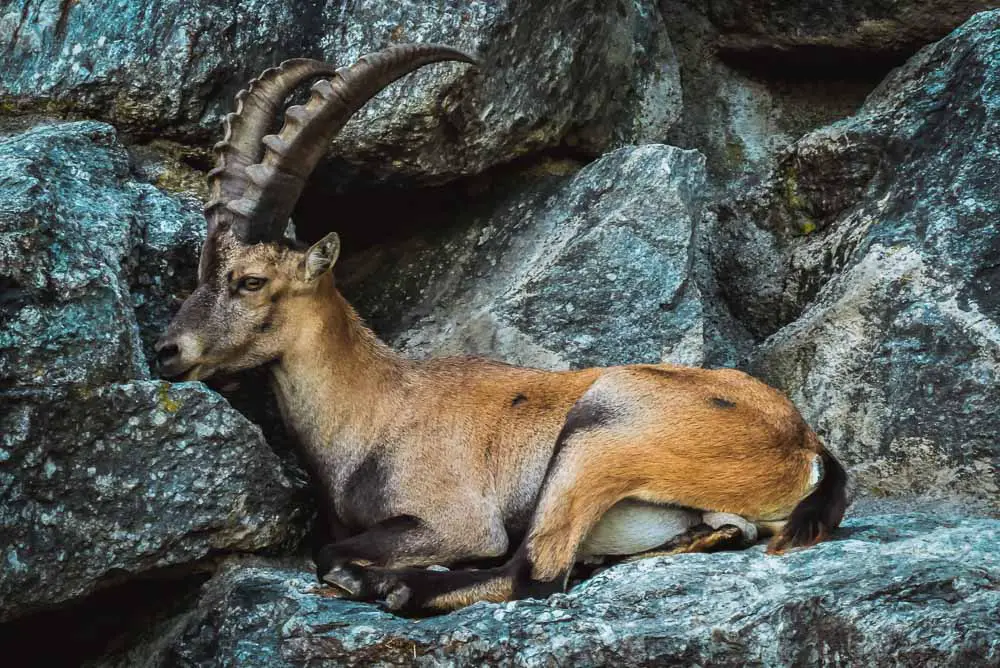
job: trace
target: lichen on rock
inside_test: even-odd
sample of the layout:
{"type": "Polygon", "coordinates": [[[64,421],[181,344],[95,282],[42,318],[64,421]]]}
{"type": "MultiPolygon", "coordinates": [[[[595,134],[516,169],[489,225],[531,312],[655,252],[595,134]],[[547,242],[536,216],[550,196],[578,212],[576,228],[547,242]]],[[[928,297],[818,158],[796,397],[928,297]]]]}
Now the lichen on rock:
{"type": "Polygon", "coordinates": [[[0,393],[0,490],[0,531],[5,537],[4,557],[8,566],[0,577],[1,621],[73,600],[136,575],[229,552],[242,552],[293,545],[302,533],[300,490],[285,477],[276,455],[269,451],[257,427],[228,407],[222,398],[198,384],[172,385],[156,381],[141,381],[81,390],[75,387],[0,393]]]}

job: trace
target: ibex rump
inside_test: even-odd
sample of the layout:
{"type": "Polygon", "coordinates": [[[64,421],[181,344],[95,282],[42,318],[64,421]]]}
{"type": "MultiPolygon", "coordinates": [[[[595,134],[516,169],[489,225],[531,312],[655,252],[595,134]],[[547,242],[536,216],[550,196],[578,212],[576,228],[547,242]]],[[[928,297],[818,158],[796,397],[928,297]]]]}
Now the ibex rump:
{"type": "Polygon", "coordinates": [[[755,541],[758,529],[774,534],[771,551],[820,542],[840,523],[845,507],[845,472],[782,394],[741,372],[653,364],[549,373],[471,357],[412,361],[395,354],[369,331],[335,288],[331,270],[340,250],[334,233],[307,249],[282,236],[303,185],[336,132],[365,101],[395,79],[427,63],[446,60],[475,61],[458,51],[437,45],[405,45],[388,48],[340,71],[317,61],[293,60],[267,71],[237,96],[238,110],[227,117],[225,139],[217,145],[218,165],[210,174],[212,198],[206,209],[209,233],[201,255],[198,288],[187,299],[157,347],[164,375],[192,380],[267,364],[286,424],[298,438],[335,519],[336,540],[321,551],[317,575],[355,598],[384,599],[391,608],[414,613],[447,611],[475,601],[546,595],[563,589],[575,560],[587,556],[724,549],[755,541]],[[263,136],[286,98],[305,78],[331,76],[315,84],[307,104],[287,109],[279,134],[263,136]],[[521,545],[503,565],[477,570],[438,572],[416,567],[502,558],[521,545]]]}

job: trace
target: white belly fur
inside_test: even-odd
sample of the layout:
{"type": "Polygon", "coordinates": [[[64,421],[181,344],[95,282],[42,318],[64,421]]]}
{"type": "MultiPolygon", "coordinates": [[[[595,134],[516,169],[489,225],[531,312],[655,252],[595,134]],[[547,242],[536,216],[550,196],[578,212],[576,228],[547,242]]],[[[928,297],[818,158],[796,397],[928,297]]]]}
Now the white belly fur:
{"type": "Polygon", "coordinates": [[[579,554],[581,558],[591,556],[636,554],[656,548],[690,528],[702,522],[702,513],[694,510],[657,505],[630,499],[626,499],[616,504],[605,514],[583,542],[579,554]]]}

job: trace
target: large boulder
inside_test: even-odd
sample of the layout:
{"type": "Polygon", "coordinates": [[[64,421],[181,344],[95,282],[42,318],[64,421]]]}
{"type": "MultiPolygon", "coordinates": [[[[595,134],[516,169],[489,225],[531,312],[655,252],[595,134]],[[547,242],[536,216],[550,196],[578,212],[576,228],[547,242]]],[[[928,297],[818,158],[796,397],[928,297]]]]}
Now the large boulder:
{"type": "Polygon", "coordinates": [[[997,6],[991,0],[837,0],[832,2],[765,0],[660,0],[659,4],[678,59],[684,88],[681,115],[666,138],[668,143],[704,152],[710,171],[720,186],[728,186],[742,176],[752,177],[771,166],[776,155],[806,133],[855,113],[866,97],[887,74],[922,47],[943,37],[978,11],[997,6]]]}
{"type": "Polygon", "coordinates": [[[231,109],[233,95],[263,69],[291,57],[311,56],[342,64],[391,43],[427,41],[451,44],[482,56],[485,65],[478,75],[466,65],[437,65],[425,69],[377,97],[346,129],[333,146],[336,154],[368,171],[436,180],[477,172],[523,154],[570,143],[583,151],[600,152],[615,144],[661,138],[677,115],[680,93],[676,62],[653,0],[631,0],[613,4],[592,0],[553,3],[536,0],[368,3],[269,1],[208,3],[164,0],[32,3],[24,0],[0,10],[0,107],[5,110],[88,114],[141,136],[162,135],[207,147],[214,140],[221,116],[231,109]]]}
{"type": "Polygon", "coordinates": [[[0,393],[0,532],[5,566],[0,573],[0,621],[52,607],[141,575],[221,553],[292,547],[302,534],[301,490],[285,476],[277,456],[267,448],[259,429],[202,385],[142,381],[90,389],[76,385],[55,390],[0,393]]]}
{"type": "Polygon", "coordinates": [[[747,551],[648,559],[613,567],[561,596],[501,604],[477,604],[449,615],[415,621],[396,617],[374,606],[331,599],[307,571],[258,563],[235,563],[206,585],[196,609],[161,628],[158,640],[119,658],[119,665],[363,666],[598,665],[928,665],[943,666],[994,665],[1000,661],[1000,643],[995,630],[1000,611],[1000,559],[994,546],[1000,538],[1000,521],[915,513],[848,519],[838,539],[780,557],[768,557],[760,546],[747,551]]]}
{"type": "Polygon", "coordinates": [[[717,360],[730,352],[725,337],[715,337],[716,323],[700,280],[698,245],[712,222],[702,216],[702,190],[706,179],[702,155],[661,145],[621,148],[573,174],[546,174],[543,167],[507,192],[487,212],[477,210],[434,238],[420,237],[352,259],[355,266],[377,266],[373,272],[346,269],[345,290],[378,330],[396,347],[415,356],[473,353],[516,363],[554,368],[662,361],[696,364],[717,360]]]}
{"type": "Polygon", "coordinates": [[[40,126],[0,140],[0,532],[5,567],[0,575],[0,620],[23,616],[168,567],[198,563],[213,554],[274,548],[297,541],[306,522],[301,483],[289,476],[256,427],[202,385],[173,386],[152,381],[143,350],[162,328],[177,296],[193,284],[193,266],[204,223],[195,206],[134,178],[128,155],[112,128],[94,121],[40,126]]]}
{"type": "Polygon", "coordinates": [[[99,383],[149,377],[141,352],[125,270],[139,239],[137,221],[148,197],[158,197],[155,188],[131,181],[127,157],[110,126],[92,123],[40,127],[26,133],[0,139],[0,289],[0,377],[4,386],[67,383],[99,383]]]}
{"type": "Polygon", "coordinates": [[[128,155],[112,127],[101,123],[83,122],[40,126],[0,139],[0,315],[0,387],[82,383],[93,384],[150,378],[145,356],[180,295],[191,289],[205,222],[194,199],[173,197],[133,176],[128,155]],[[138,309],[140,330],[134,309],[138,309]]]}
{"type": "Polygon", "coordinates": [[[838,52],[848,52],[857,60],[905,58],[922,46],[946,35],[978,11],[995,8],[996,3],[990,0],[839,0],[835,2],[782,2],[778,0],[714,0],[706,5],[706,14],[720,32],[718,47],[729,57],[786,59],[790,57],[802,68],[837,64],[838,52]]]}
{"type": "Polygon", "coordinates": [[[783,155],[770,179],[722,212],[716,259],[720,282],[734,312],[759,335],[773,334],[753,357],[750,369],[787,391],[828,444],[852,467],[861,489],[876,493],[920,492],[973,497],[997,508],[1000,399],[1000,227],[995,223],[1000,215],[1000,149],[989,139],[1000,125],[1000,11],[979,14],[950,36],[927,48],[890,76],[870,97],[858,115],[804,137],[783,155]]]}

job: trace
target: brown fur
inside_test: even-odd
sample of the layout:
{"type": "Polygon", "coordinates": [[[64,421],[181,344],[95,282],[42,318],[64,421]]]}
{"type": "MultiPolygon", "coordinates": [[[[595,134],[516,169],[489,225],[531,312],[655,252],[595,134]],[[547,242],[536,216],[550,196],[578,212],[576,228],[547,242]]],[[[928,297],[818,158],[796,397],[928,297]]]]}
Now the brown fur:
{"type": "Polygon", "coordinates": [[[792,405],[781,393],[739,371],[648,365],[555,372],[515,367],[479,358],[453,358],[416,361],[401,358],[374,337],[335,288],[330,270],[337,248],[328,238],[307,252],[278,244],[221,244],[208,275],[181,310],[161,344],[167,373],[193,379],[268,363],[285,420],[298,437],[334,511],[356,536],[328,547],[320,565],[321,574],[349,561],[393,568],[501,557],[513,550],[509,537],[527,534],[516,578],[504,569],[501,580],[468,586],[457,575],[437,574],[433,582],[454,582],[434,595],[425,591],[423,605],[432,610],[467,604],[474,595],[492,600],[562,588],[581,542],[609,508],[624,498],[737,514],[763,526],[791,518],[774,542],[778,549],[815,542],[827,536],[842,516],[843,481],[840,477],[813,492],[810,482],[814,457],[821,456],[828,472],[835,463],[792,405]],[[240,280],[249,275],[267,279],[258,291],[242,291],[240,280]],[[795,510],[807,495],[812,511],[796,520],[795,510]]]}

